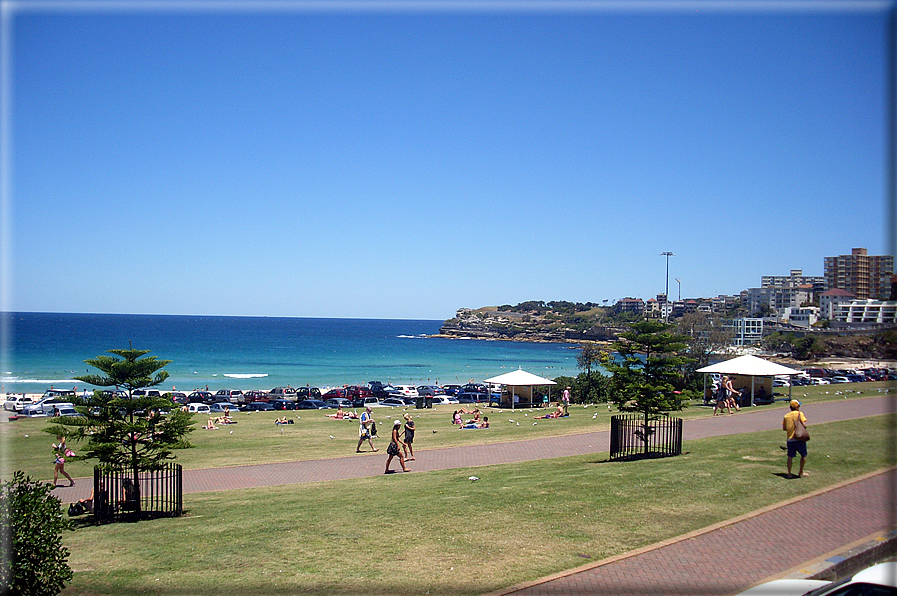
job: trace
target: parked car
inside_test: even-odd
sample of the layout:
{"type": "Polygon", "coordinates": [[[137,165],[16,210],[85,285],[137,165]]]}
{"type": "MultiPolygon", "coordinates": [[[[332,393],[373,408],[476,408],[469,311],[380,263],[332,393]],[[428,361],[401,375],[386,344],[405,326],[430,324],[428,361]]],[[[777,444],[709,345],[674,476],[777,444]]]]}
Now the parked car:
{"type": "Polygon", "coordinates": [[[766,582],[742,592],[737,596],[797,596],[801,595],[812,596],[842,596],[881,595],[894,594],[897,587],[897,562],[885,562],[867,568],[849,577],[833,582],[822,580],[796,579],[783,579],[766,582]]]}
{"type": "Polygon", "coordinates": [[[333,388],[324,393],[321,397],[322,400],[326,401],[330,399],[348,399],[346,390],[341,388],[333,388]]]}
{"type": "Polygon", "coordinates": [[[470,403],[488,403],[490,400],[490,394],[478,392],[463,392],[457,396],[458,402],[459,404],[470,403]]]}
{"type": "Polygon", "coordinates": [[[850,383],[851,382],[849,378],[845,376],[835,376],[830,379],[832,384],[846,383],[850,383]]]}
{"type": "Polygon", "coordinates": [[[64,406],[73,408],[73,404],[62,397],[52,397],[43,399],[24,407],[22,413],[26,416],[37,416],[52,415],[54,408],[61,408],[64,406]]]}
{"type": "Polygon", "coordinates": [[[321,399],[322,395],[320,389],[316,387],[307,387],[300,387],[296,389],[296,395],[298,400],[311,399],[321,399]]]}
{"type": "Polygon", "coordinates": [[[365,397],[358,400],[353,400],[353,407],[375,407],[380,405],[380,401],[378,398],[370,396],[372,397],[365,397]]]}
{"type": "Polygon", "coordinates": [[[73,406],[63,404],[58,408],[60,416],[78,416],[80,415],[73,406]]]}
{"type": "Polygon", "coordinates": [[[373,396],[379,399],[384,399],[388,397],[393,397],[398,394],[398,390],[394,387],[388,384],[384,384],[379,381],[369,381],[369,388],[373,396]]]}
{"type": "Polygon", "coordinates": [[[188,395],[188,401],[192,403],[201,403],[210,404],[215,402],[214,396],[211,392],[207,391],[194,391],[188,395]]]}
{"type": "Polygon", "coordinates": [[[301,401],[297,404],[296,403],[295,409],[330,409],[330,406],[324,402],[320,400],[309,399],[301,401]]]}
{"type": "Polygon", "coordinates": [[[260,402],[258,401],[267,402],[268,400],[268,395],[267,391],[257,390],[250,390],[243,393],[244,403],[260,402]]]}
{"type": "Polygon", "coordinates": [[[789,381],[781,379],[774,379],[772,385],[774,387],[789,387],[792,385],[789,381]]]}
{"type": "Polygon", "coordinates": [[[811,385],[830,385],[831,381],[827,378],[819,377],[813,377],[811,380],[811,385]]]}
{"type": "Polygon", "coordinates": [[[203,403],[196,402],[188,404],[188,412],[193,413],[209,415],[211,414],[211,410],[209,405],[203,403]]]}
{"type": "Polygon", "coordinates": [[[48,389],[50,390],[45,391],[41,398],[41,399],[54,398],[63,398],[68,401],[75,397],[75,390],[48,389]]]}
{"type": "Polygon", "coordinates": [[[379,406],[392,407],[403,407],[407,405],[403,399],[398,397],[389,397],[379,402],[379,406]]]}
{"type": "Polygon", "coordinates": [[[400,392],[401,397],[419,397],[418,391],[416,387],[412,385],[395,385],[396,389],[400,392]]]}
{"type": "Polygon", "coordinates": [[[450,397],[445,395],[439,396],[434,396],[432,401],[433,405],[446,405],[457,404],[458,400],[454,396],[450,397]]]}
{"type": "Polygon", "coordinates": [[[452,384],[447,384],[442,387],[445,395],[449,395],[453,396],[461,392],[462,385],[452,384]]]}
{"type": "Polygon", "coordinates": [[[173,391],[167,392],[162,397],[166,397],[176,403],[181,405],[185,405],[189,403],[188,395],[183,392],[173,391]]]}
{"type": "Polygon", "coordinates": [[[236,405],[230,402],[219,402],[210,406],[210,410],[212,413],[216,413],[220,414],[225,412],[225,407],[230,412],[240,411],[240,408],[236,405]]]}
{"type": "Polygon", "coordinates": [[[268,402],[275,410],[296,410],[296,402],[286,399],[273,399],[268,402]]]}
{"type": "Polygon", "coordinates": [[[158,390],[152,389],[137,389],[131,392],[131,399],[146,397],[155,397],[153,398],[161,397],[162,393],[158,390]]]}
{"type": "Polygon", "coordinates": [[[352,401],[345,398],[335,397],[337,398],[331,398],[324,401],[329,407],[336,409],[341,407],[344,408],[352,408],[352,401]]]}
{"type": "Polygon", "coordinates": [[[428,397],[432,397],[438,395],[443,395],[444,391],[439,387],[435,385],[420,385],[416,389],[418,396],[428,397]]]}
{"type": "Polygon", "coordinates": [[[34,397],[27,395],[15,395],[9,394],[5,403],[4,404],[4,409],[15,412],[21,412],[25,407],[34,403],[34,397]]]}
{"type": "Polygon", "coordinates": [[[358,399],[363,399],[369,397],[373,397],[373,393],[370,388],[361,386],[349,386],[345,388],[346,392],[346,398],[355,400],[358,399]]]}
{"type": "Polygon", "coordinates": [[[215,397],[216,402],[227,401],[236,404],[243,402],[243,394],[242,390],[221,389],[216,392],[214,397],[215,397]]]}
{"type": "Polygon", "coordinates": [[[271,411],[275,408],[268,402],[256,401],[258,402],[252,402],[246,405],[242,410],[248,412],[253,411],[271,411]]]}
{"type": "Polygon", "coordinates": [[[269,400],[280,399],[286,399],[295,401],[296,397],[296,390],[290,387],[276,387],[268,392],[268,396],[269,400]]]}

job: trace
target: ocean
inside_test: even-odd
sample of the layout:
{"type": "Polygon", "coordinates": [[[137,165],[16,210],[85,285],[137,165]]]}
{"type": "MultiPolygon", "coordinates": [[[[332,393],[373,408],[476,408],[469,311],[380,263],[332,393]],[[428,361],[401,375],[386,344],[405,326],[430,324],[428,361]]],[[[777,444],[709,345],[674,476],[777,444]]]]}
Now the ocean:
{"type": "Polygon", "coordinates": [[[407,384],[437,383],[442,384],[478,381],[520,368],[547,378],[577,375],[577,351],[572,344],[529,343],[502,341],[434,338],[443,321],[435,320],[400,320],[100,314],[3,313],[8,332],[0,358],[0,393],[41,393],[49,388],[88,388],[72,377],[100,373],[83,361],[105,354],[106,350],[132,347],[150,351],[148,355],[172,362],[163,369],[171,375],[160,388],[187,391],[198,389],[269,389],[283,385],[328,387],[366,383],[373,380],[407,384]]]}

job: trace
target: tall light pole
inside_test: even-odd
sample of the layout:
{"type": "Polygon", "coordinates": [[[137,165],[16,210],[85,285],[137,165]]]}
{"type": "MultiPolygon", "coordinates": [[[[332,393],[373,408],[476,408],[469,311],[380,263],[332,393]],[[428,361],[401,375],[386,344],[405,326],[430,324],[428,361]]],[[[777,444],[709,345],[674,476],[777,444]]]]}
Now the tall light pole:
{"type": "Polygon", "coordinates": [[[679,278],[675,278],[675,282],[676,280],[678,284],[678,300],[681,301],[681,281],[679,278]]]}
{"type": "Polygon", "coordinates": [[[666,279],[665,294],[667,302],[669,302],[668,286],[669,286],[669,256],[675,256],[673,252],[666,251],[659,254],[666,257],[666,279]]]}

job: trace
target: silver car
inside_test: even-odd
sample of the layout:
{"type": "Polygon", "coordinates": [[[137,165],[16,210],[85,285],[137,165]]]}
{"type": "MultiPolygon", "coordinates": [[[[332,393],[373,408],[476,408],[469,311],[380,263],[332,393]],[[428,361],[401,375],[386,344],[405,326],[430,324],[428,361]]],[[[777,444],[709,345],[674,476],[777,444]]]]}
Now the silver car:
{"type": "Polygon", "coordinates": [[[62,398],[51,397],[43,399],[24,408],[22,413],[26,416],[44,416],[53,414],[54,409],[73,408],[73,404],[62,398]]]}

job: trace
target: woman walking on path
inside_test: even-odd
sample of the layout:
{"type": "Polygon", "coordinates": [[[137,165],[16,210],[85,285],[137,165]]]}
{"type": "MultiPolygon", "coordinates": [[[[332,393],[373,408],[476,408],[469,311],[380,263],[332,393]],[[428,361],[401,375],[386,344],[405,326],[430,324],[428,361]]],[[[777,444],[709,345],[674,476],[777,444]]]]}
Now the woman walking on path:
{"type": "Polygon", "coordinates": [[[73,455],[75,454],[67,448],[65,441],[65,437],[61,436],[57,436],[58,443],[54,443],[53,445],[55,461],[54,476],[54,486],[57,486],[58,477],[61,472],[70,482],[69,487],[74,486],[75,483],[71,476],[65,471],[64,467],[65,457],[73,455]]]}
{"type": "Polygon", "coordinates": [[[402,449],[403,449],[405,445],[400,438],[401,420],[395,420],[392,431],[391,441],[387,449],[388,457],[386,464],[385,474],[393,473],[393,471],[389,469],[394,456],[398,456],[403,471],[408,472],[410,471],[405,464],[405,460],[402,449]]]}
{"type": "Polygon", "coordinates": [[[721,411],[724,406],[730,415],[732,412],[728,399],[728,390],[727,386],[732,384],[728,377],[729,376],[723,376],[719,383],[716,398],[716,404],[713,412],[713,416],[717,416],[717,409],[721,411]]]}
{"type": "Polygon", "coordinates": [[[405,412],[404,417],[406,421],[404,427],[404,441],[405,461],[414,461],[415,459],[412,446],[414,438],[415,426],[411,414],[405,412]],[[410,453],[410,457],[408,457],[409,451],[410,453]]]}

